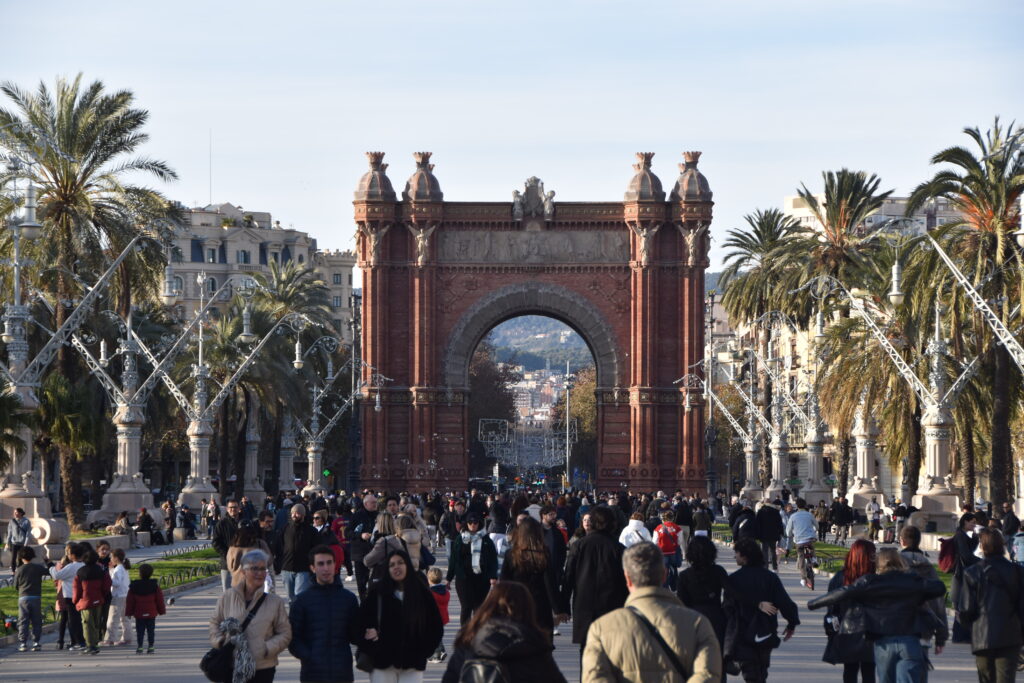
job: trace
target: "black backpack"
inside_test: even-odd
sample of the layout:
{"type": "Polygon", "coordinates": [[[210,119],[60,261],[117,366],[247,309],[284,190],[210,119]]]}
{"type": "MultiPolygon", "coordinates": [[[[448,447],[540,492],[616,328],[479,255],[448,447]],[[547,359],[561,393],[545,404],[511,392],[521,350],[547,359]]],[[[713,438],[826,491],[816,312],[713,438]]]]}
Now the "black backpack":
{"type": "Polygon", "coordinates": [[[505,665],[493,659],[480,658],[466,660],[460,672],[459,683],[512,683],[512,679],[505,665]]]}

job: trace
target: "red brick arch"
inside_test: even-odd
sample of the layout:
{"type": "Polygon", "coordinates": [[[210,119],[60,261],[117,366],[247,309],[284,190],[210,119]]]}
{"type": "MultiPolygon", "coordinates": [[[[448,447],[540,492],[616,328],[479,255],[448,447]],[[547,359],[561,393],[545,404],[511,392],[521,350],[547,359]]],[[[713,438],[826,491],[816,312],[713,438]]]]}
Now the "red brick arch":
{"type": "Polygon", "coordinates": [[[468,362],[480,339],[499,322],[524,314],[548,315],[566,323],[583,336],[597,362],[598,454],[597,486],[608,489],[623,484],[644,488],[704,488],[702,404],[683,411],[683,397],[673,382],[703,356],[703,283],[712,203],[706,180],[696,171],[697,152],[689,155],[668,201],[650,167],[651,154],[641,154],[624,202],[580,203],[554,202],[538,179],[530,178],[512,202],[469,203],[444,201],[428,152],[417,154],[417,167],[400,199],[391,187],[381,153],[370,153],[371,169],[358,184],[355,205],[360,265],[364,274],[362,343],[364,360],[393,381],[380,390],[369,388],[369,402],[380,400],[381,410],[363,410],[362,485],[393,489],[464,488],[468,470],[468,362]]]}

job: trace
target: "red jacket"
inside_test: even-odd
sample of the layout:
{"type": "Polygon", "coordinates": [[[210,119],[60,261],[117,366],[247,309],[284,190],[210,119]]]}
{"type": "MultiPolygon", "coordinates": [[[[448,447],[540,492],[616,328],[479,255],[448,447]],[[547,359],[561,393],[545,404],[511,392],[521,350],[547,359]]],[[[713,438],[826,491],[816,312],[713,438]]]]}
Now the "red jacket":
{"type": "Polygon", "coordinates": [[[163,594],[156,579],[139,579],[131,582],[127,598],[125,610],[125,616],[140,619],[155,619],[157,615],[165,615],[166,609],[163,594]]]}
{"type": "Polygon", "coordinates": [[[98,563],[84,565],[79,569],[73,580],[73,591],[72,600],[77,610],[81,611],[87,609],[101,607],[110,603],[111,599],[111,579],[109,573],[98,563]]]}
{"type": "Polygon", "coordinates": [[[437,604],[439,612],[441,617],[442,625],[448,624],[450,620],[448,608],[450,599],[450,592],[444,584],[430,585],[430,590],[437,604]]]}

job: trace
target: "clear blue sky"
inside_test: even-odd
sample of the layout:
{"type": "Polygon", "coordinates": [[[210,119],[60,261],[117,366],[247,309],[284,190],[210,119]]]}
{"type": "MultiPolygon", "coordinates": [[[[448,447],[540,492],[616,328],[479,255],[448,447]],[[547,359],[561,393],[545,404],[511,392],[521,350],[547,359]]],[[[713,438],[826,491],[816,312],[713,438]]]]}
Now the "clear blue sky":
{"type": "Polygon", "coordinates": [[[802,182],[818,189],[822,170],[844,166],[877,172],[886,187],[905,193],[930,173],[928,157],[947,146],[963,142],[963,126],[989,127],[994,116],[1024,119],[1022,76],[1024,3],[1008,0],[970,4],[962,1],[754,2],[453,1],[139,2],[5,2],[1,10],[0,77],[27,87],[75,72],[136,93],[138,105],[151,110],[147,154],[169,161],[181,178],[162,190],[189,205],[209,202],[208,145],[212,129],[213,200],[271,212],[284,224],[311,232],[326,249],[352,246],[351,192],[366,167],[363,151],[385,150],[391,177],[399,189],[413,170],[412,151],[432,150],[442,188],[449,200],[506,200],[527,176],[538,175],[561,200],[621,200],[635,151],[655,151],[654,170],[670,188],[682,150],[703,150],[701,166],[715,192],[717,239],[754,209],[777,206],[802,182]]]}

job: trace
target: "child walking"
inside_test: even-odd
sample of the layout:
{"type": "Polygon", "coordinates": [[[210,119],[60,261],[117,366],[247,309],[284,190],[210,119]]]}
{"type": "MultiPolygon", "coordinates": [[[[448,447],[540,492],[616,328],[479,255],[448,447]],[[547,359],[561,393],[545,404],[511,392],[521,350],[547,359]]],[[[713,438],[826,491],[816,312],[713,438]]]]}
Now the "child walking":
{"type": "Polygon", "coordinates": [[[128,591],[125,612],[126,616],[135,618],[137,643],[136,654],[143,654],[143,635],[148,637],[148,647],[147,654],[154,654],[155,622],[157,615],[164,615],[166,611],[163,594],[157,581],[152,578],[153,570],[151,565],[144,563],[139,566],[139,574],[140,578],[130,583],[128,591]]]}
{"type": "Polygon", "coordinates": [[[128,571],[130,564],[123,549],[118,548],[112,551],[109,572],[111,579],[111,600],[106,625],[107,639],[99,644],[118,646],[127,645],[128,627],[129,619],[125,611],[129,586],[129,580],[128,571]]]}
{"type": "Polygon", "coordinates": [[[98,562],[98,555],[93,549],[87,549],[84,558],[85,564],[78,570],[73,582],[73,601],[81,616],[86,648],[81,653],[95,655],[99,653],[98,644],[101,638],[101,632],[106,625],[101,621],[106,608],[110,601],[110,591],[111,581],[110,576],[98,562]]]}
{"type": "MultiPolygon", "coordinates": [[[[449,611],[450,591],[443,582],[443,576],[442,572],[439,568],[435,567],[426,572],[429,584],[429,588],[437,605],[441,617],[442,625],[446,625],[450,622],[449,611]]],[[[427,661],[433,663],[438,663],[443,662],[447,656],[442,637],[435,651],[427,661]]]]}
{"type": "Polygon", "coordinates": [[[18,567],[14,575],[14,585],[18,589],[19,629],[19,652],[28,650],[28,639],[30,628],[32,633],[32,651],[41,651],[40,641],[42,626],[42,614],[41,597],[43,576],[50,576],[47,568],[40,564],[34,563],[35,553],[32,547],[22,546],[17,554],[18,567]]]}

